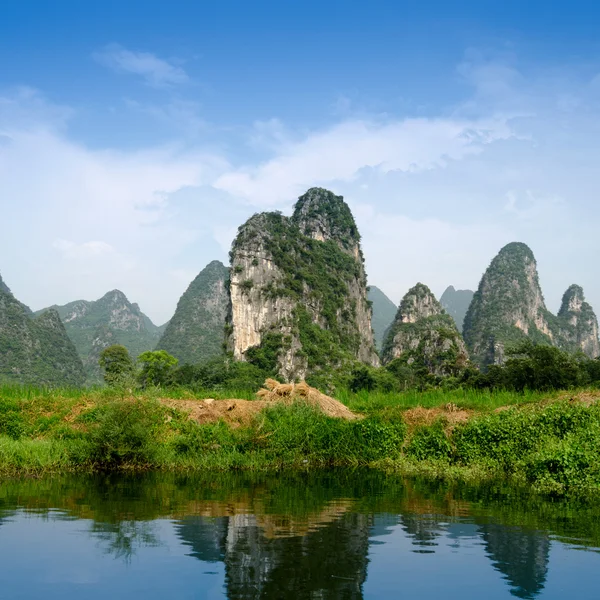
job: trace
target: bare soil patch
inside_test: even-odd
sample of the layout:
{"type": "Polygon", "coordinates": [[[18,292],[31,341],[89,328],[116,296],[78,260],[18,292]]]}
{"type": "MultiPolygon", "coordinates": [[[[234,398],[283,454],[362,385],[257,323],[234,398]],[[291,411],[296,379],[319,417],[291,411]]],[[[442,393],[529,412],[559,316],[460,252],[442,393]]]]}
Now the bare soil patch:
{"type": "Polygon", "coordinates": [[[416,407],[405,411],[402,416],[405,422],[410,429],[414,429],[415,427],[424,425],[429,426],[441,419],[447,427],[452,428],[457,425],[468,421],[474,413],[472,411],[460,409],[451,402],[446,405],[441,407],[431,408],[416,407]]]}
{"type": "Polygon", "coordinates": [[[224,400],[206,399],[160,399],[161,403],[170,407],[187,412],[190,418],[202,424],[215,422],[222,420],[234,427],[249,424],[255,415],[264,409],[279,404],[289,404],[300,401],[304,401],[313,406],[328,416],[350,420],[359,418],[342,403],[322,393],[303,382],[296,384],[282,384],[273,379],[267,379],[262,389],[257,392],[257,400],[229,399],[224,400]]]}

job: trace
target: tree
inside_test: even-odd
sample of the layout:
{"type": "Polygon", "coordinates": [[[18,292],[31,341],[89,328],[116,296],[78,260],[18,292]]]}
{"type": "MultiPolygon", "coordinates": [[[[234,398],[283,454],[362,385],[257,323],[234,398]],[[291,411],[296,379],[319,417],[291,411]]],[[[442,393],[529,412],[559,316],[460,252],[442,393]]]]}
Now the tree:
{"type": "Polygon", "coordinates": [[[138,358],[138,362],[141,366],[141,370],[139,376],[139,382],[144,387],[153,386],[165,386],[173,383],[173,376],[179,360],[163,350],[158,350],[154,351],[148,351],[141,354],[138,358]]]}
{"type": "Polygon", "coordinates": [[[135,367],[127,348],[121,345],[111,345],[100,352],[99,365],[103,369],[105,383],[110,386],[123,385],[131,381],[133,378],[135,367]]]}

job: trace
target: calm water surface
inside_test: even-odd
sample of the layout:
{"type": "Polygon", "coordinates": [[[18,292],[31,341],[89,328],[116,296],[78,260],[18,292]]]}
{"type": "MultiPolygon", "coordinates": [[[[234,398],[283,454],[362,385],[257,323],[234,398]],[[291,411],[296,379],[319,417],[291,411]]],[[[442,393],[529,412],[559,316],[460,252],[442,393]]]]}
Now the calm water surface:
{"type": "Polygon", "coordinates": [[[81,598],[209,598],[425,599],[574,598],[581,600],[600,598],[600,506],[541,501],[514,490],[449,486],[363,473],[343,473],[265,476],[176,476],[170,475],[67,477],[0,482],[0,598],[81,598]]]}

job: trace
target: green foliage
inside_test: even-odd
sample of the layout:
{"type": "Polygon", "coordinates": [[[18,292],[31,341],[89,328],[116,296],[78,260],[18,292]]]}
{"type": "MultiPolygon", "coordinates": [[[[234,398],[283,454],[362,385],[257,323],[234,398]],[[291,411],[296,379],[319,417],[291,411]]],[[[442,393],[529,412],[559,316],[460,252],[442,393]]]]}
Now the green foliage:
{"type": "Polygon", "coordinates": [[[267,460],[288,465],[306,462],[311,464],[332,465],[350,465],[365,464],[376,460],[398,456],[404,438],[405,428],[403,422],[388,422],[375,418],[348,422],[326,416],[307,404],[297,403],[289,406],[278,406],[264,411],[255,434],[250,443],[264,452],[267,460]]]}
{"type": "Polygon", "coordinates": [[[242,293],[247,293],[251,291],[254,285],[253,281],[250,279],[248,279],[243,281],[239,284],[242,291],[242,293]]]}
{"type": "Polygon", "coordinates": [[[121,345],[113,345],[106,348],[100,353],[99,364],[104,372],[104,380],[107,385],[112,386],[121,386],[133,383],[135,367],[127,348],[121,345]]]}
{"type": "Polygon", "coordinates": [[[410,442],[406,449],[406,454],[411,457],[417,460],[428,460],[432,459],[439,460],[446,460],[452,455],[452,447],[448,438],[443,428],[443,423],[439,420],[431,426],[419,426],[413,433],[411,437],[410,442]]]}
{"type": "Polygon", "coordinates": [[[101,407],[97,425],[92,431],[90,438],[90,447],[89,456],[96,465],[104,467],[117,467],[124,464],[142,466],[151,464],[155,460],[157,451],[154,431],[160,422],[161,413],[156,405],[150,402],[128,401],[123,400],[107,403],[101,407]]]}
{"type": "Polygon", "coordinates": [[[162,349],[155,351],[142,353],[138,358],[138,362],[141,366],[141,370],[138,376],[138,380],[143,388],[150,386],[163,386],[170,385],[173,381],[175,369],[179,361],[162,349]]]}
{"type": "Polygon", "coordinates": [[[494,365],[490,366],[485,374],[474,371],[469,371],[465,373],[461,382],[463,385],[477,388],[508,389],[521,392],[527,389],[544,391],[574,388],[591,383],[600,384],[600,370],[597,361],[588,359],[584,356],[575,356],[551,346],[533,344],[530,340],[525,340],[520,344],[507,350],[508,359],[503,366],[494,365]]]}
{"type": "Polygon", "coordinates": [[[271,333],[264,335],[260,345],[255,347],[249,348],[247,352],[247,361],[258,368],[262,372],[267,375],[276,375],[278,368],[278,358],[282,348],[283,340],[283,335],[279,333],[271,333]]]}
{"type": "Polygon", "coordinates": [[[390,392],[399,391],[400,388],[398,379],[389,371],[385,369],[375,368],[362,364],[358,364],[352,369],[348,387],[353,392],[365,391],[372,392],[370,391],[390,392]]]}
{"type": "Polygon", "coordinates": [[[228,390],[242,391],[250,394],[256,392],[261,386],[270,373],[263,370],[254,364],[248,362],[234,361],[231,356],[222,356],[198,365],[184,365],[176,369],[173,376],[173,384],[191,389],[196,392],[204,391],[211,392],[222,392],[228,390]]]}

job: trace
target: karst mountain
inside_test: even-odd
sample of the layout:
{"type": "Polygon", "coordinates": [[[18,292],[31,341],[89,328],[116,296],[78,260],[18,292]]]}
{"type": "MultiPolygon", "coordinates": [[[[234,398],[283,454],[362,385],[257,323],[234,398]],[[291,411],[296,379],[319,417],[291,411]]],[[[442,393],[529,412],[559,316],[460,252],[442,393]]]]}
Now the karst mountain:
{"type": "Polygon", "coordinates": [[[228,348],[237,360],[250,360],[275,369],[281,378],[286,380],[303,379],[307,374],[337,367],[348,361],[357,361],[376,366],[379,361],[375,348],[371,322],[371,309],[367,297],[367,285],[359,233],[350,209],[342,197],[322,188],[312,188],[298,199],[291,218],[275,212],[256,214],[240,227],[231,251],[230,311],[228,318],[228,348]]]}

